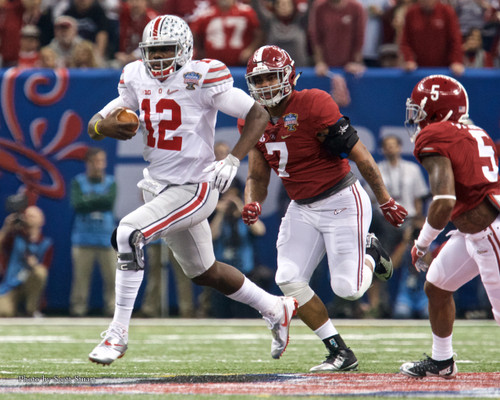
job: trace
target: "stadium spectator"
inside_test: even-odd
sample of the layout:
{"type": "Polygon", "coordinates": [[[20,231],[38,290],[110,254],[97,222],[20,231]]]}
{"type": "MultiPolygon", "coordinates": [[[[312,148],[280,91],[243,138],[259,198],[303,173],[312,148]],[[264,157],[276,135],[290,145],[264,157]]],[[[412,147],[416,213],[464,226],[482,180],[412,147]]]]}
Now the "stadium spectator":
{"type": "Polygon", "coordinates": [[[462,36],[464,37],[473,29],[482,29],[489,18],[494,9],[494,5],[498,5],[498,0],[448,0],[448,2],[454,9],[457,15],[462,36]]]}
{"type": "Polygon", "coordinates": [[[362,51],[363,63],[369,67],[379,67],[379,47],[382,43],[382,18],[386,10],[393,4],[393,0],[359,0],[365,9],[367,16],[366,26],[364,39],[364,43],[362,51]]]}
{"type": "Polygon", "coordinates": [[[399,46],[400,41],[404,24],[404,19],[409,6],[411,6],[415,0],[396,0],[393,5],[384,11],[382,18],[382,44],[396,44],[399,46]]]}
{"type": "Polygon", "coordinates": [[[326,76],[330,67],[342,67],[347,72],[359,75],[365,71],[365,67],[362,62],[362,54],[367,16],[362,4],[356,0],[314,0],[309,18],[309,32],[314,59],[316,75],[326,76]]]}
{"type": "Polygon", "coordinates": [[[70,68],[100,68],[104,66],[100,58],[96,56],[95,47],[93,43],[87,40],[82,40],[75,45],[71,54],[71,57],[67,66],[70,68]]]}
{"type": "MultiPolygon", "coordinates": [[[[255,269],[255,237],[264,236],[266,229],[264,224],[261,220],[248,227],[241,219],[241,213],[243,209],[243,185],[236,177],[227,191],[221,195],[214,213],[209,220],[216,259],[235,267],[248,277],[255,269]]],[[[210,303],[211,307],[201,306],[205,310],[211,308],[210,315],[217,318],[248,317],[257,317],[256,311],[238,303],[233,302],[209,288],[203,288],[209,291],[210,295],[201,296],[210,303]]],[[[231,149],[226,142],[217,142],[214,146],[215,160],[222,160],[227,157],[231,149]]]]}
{"type": "Polygon", "coordinates": [[[112,315],[114,308],[114,301],[115,253],[110,243],[109,239],[114,229],[115,221],[113,212],[116,196],[116,184],[113,176],[106,174],[107,160],[106,152],[102,148],[90,147],[87,152],[85,159],[85,172],[79,174],[71,180],[71,204],[75,212],[74,220],[71,235],[72,249],[73,273],[70,300],[70,315],[78,317],[87,315],[89,306],[90,285],[95,264],[99,265],[103,286],[103,315],[112,315]]]}
{"type": "Polygon", "coordinates": [[[18,59],[20,48],[21,32],[21,28],[26,25],[34,25],[38,27],[40,34],[39,38],[41,47],[47,45],[53,37],[53,28],[52,17],[49,9],[43,10],[41,6],[41,0],[13,0],[5,3],[0,22],[0,57],[2,60],[2,67],[9,67],[14,66],[18,63],[18,59]]]}
{"type": "Polygon", "coordinates": [[[485,131],[476,125],[468,124],[469,99],[465,89],[456,79],[443,75],[431,75],[418,82],[406,103],[406,124],[409,128],[415,143],[414,155],[428,172],[432,197],[425,222],[412,249],[412,262],[418,270],[427,270],[424,289],[429,301],[429,316],[432,333],[432,355],[421,361],[405,363],[399,368],[403,374],[418,378],[432,377],[453,378],[457,372],[452,341],[453,326],[455,318],[454,292],[479,275],[489,298],[496,322],[500,325],[500,284],[499,263],[500,243],[498,239],[500,230],[499,202],[500,196],[500,184],[498,174],[498,157],[495,151],[495,143],[485,131]],[[449,238],[430,265],[422,262],[431,245],[451,220],[456,229],[449,234],[449,238]]]}
{"type": "Polygon", "coordinates": [[[46,68],[53,69],[58,68],[62,66],[62,63],[58,55],[52,48],[48,46],[44,46],[44,47],[40,49],[40,62],[39,66],[42,68],[46,68]]]}
{"type": "Polygon", "coordinates": [[[483,45],[481,30],[477,28],[474,28],[465,36],[463,44],[464,60],[464,66],[468,68],[475,68],[492,67],[493,65],[491,56],[484,50],[483,45]]]}
{"type": "Polygon", "coordinates": [[[23,211],[9,214],[5,219],[0,232],[0,248],[4,270],[3,278],[0,284],[0,317],[12,317],[20,315],[25,315],[31,317],[41,316],[40,309],[40,303],[43,296],[53,255],[53,243],[51,239],[44,236],[42,230],[45,223],[45,217],[43,211],[38,206],[29,206],[23,211]]]}
{"type": "Polygon", "coordinates": [[[462,41],[458,19],[454,10],[450,5],[444,4],[437,0],[417,0],[417,3],[409,7],[406,13],[400,48],[404,61],[403,67],[407,71],[412,71],[419,67],[449,67],[452,73],[456,75],[462,75],[464,71],[462,41]]]}
{"type": "Polygon", "coordinates": [[[279,358],[287,346],[290,320],[296,311],[296,299],[274,296],[264,291],[244,276],[238,269],[215,260],[212,241],[207,218],[215,209],[219,192],[224,193],[234,179],[241,160],[261,137],[268,120],[268,114],[253,100],[241,90],[233,87],[233,78],[228,68],[219,60],[207,60],[200,62],[192,60],[193,36],[186,22],[179,17],[168,15],[157,17],[146,26],[141,44],[143,59],[125,65],[119,85],[119,95],[91,118],[88,125],[88,133],[95,141],[109,137],[126,141],[135,135],[135,124],[118,121],[116,107],[123,106],[135,110],[141,108],[140,121],[144,131],[144,158],[150,161],[144,172],[144,179],[138,183],[147,202],[121,219],[113,240],[118,252],[116,279],[116,304],[114,317],[101,342],[88,354],[91,361],[106,365],[123,356],[128,346],[128,329],[134,304],[144,275],[143,246],[160,237],[164,238],[186,275],[196,284],[215,288],[234,300],[247,304],[261,312],[273,335],[271,356],[279,358]],[[234,117],[245,118],[248,125],[225,160],[214,162],[213,146],[217,110],[234,117]],[[143,90],[153,85],[162,90],[143,90]],[[179,44],[165,47],[165,41],[179,44]]]}
{"type": "MultiPolygon", "coordinates": [[[[377,163],[379,169],[385,185],[393,197],[397,201],[409,212],[401,228],[397,228],[387,222],[381,213],[377,211],[373,213],[371,229],[379,239],[382,245],[391,256],[395,268],[402,270],[408,269],[411,265],[411,260],[405,265],[400,261],[408,260],[407,254],[403,253],[395,257],[395,252],[400,253],[402,250],[400,246],[404,246],[408,254],[412,247],[407,248],[407,239],[405,242],[405,236],[411,235],[416,228],[413,223],[423,215],[423,200],[428,194],[429,190],[421,170],[418,164],[402,157],[402,141],[400,137],[394,134],[388,134],[381,139],[381,149],[384,156],[383,160],[377,163]]],[[[367,294],[370,301],[371,311],[372,316],[389,316],[392,311],[392,302],[389,295],[389,286],[376,281],[373,288],[367,294]]],[[[373,203],[376,199],[371,191],[367,188],[373,203]]]]}
{"type": "Polygon", "coordinates": [[[243,66],[255,49],[261,45],[263,41],[263,33],[256,13],[250,6],[240,3],[235,0],[216,0],[216,2],[207,12],[200,15],[192,21],[191,28],[193,32],[197,58],[207,58],[219,60],[229,66],[243,66]]]}
{"type": "Polygon", "coordinates": [[[62,62],[63,66],[67,67],[69,66],[73,51],[77,44],[81,43],[83,40],[78,34],[78,28],[77,21],[72,17],[64,15],[57,17],[54,23],[54,37],[48,46],[55,51],[62,62]]]}
{"type": "Polygon", "coordinates": [[[63,15],[71,16],[77,21],[78,27],[78,35],[82,38],[89,41],[94,44],[96,57],[98,58],[98,63],[101,63],[107,59],[107,49],[109,40],[108,25],[109,21],[105,14],[104,10],[97,0],[72,0],[68,8],[63,13],[63,15]]]}
{"type": "MultiPolygon", "coordinates": [[[[331,288],[337,296],[352,301],[361,298],[371,285],[373,274],[385,281],[392,276],[392,263],[375,236],[368,233],[372,211],[369,197],[351,171],[348,158],[354,162],[372,189],[387,219],[397,226],[402,225],[407,211],[390,197],[375,162],[346,117],[342,116],[337,105],[328,93],[316,89],[295,91],[295,69],[293,61],[285,51],[275,46],[265,46],[256,51],[248,63],[246,78],[250,94],[268,109],[271,119],[262,138],[249,154],[249,168],[245,191],[245,205],[241,216],[248,225],[257,222],[261,211],[261,204],[266,198],[272,168],[280,177],[291,200],[281,224],[277,242],[278,257],[275,281],[286,296],[294,296],[299,303],[298,316],[322,340],[328,351],[326,361],[310,369],[314,372],[329,371],[346,371],[356,369],[358,364],[356,356],[346,345],[329,318],[326,307],[310,286],[311,276],[326,253],[328,258],[331,288]]],[[[245,125],[240,119],[239,126],[245,125]]]]}
{"type": "Polygon", "coordinates": [[[21,29],[20,46],[17,67],[25,69],[28,68],[34,68],[39,67],[40,63],[40,31],[38,27],[34,25],[26,25],[21,29]]]}
{"type": "Polygon", "coordinates": [[[181,0],[183,1],[175,0],[150,0],[149,3],[151,8],[152,8],[160,15],[167,15],[167,14],[179,16],[188,22],[190,22],[200,14],[206,11],[210,5],[214,4],[216,0],[181,0]]]}
{"type": "Polygon", "coordinates": [[[269,10],[264,0],[252,0],[251,4],[253,8],[257,13],[265,34],[265,42],[269,44],[273,44],[286,50],[295,61],[297,67],[310,66],[308,50],[307,25],[308,15],[306,7],[305,12],[300,12],[294,0],[277,0],[272,3],[272,8],[269,10]]]}
{"type": "Polygon", "coordinates": [[[147,0],[129,0],[123,4],[120,13],[120,30],[119,51],[113,56],[119,63],[118,67],[121,68],[128,63],[140,59],[140,55],[139,44],[142,39],[142,33],[147,23],[158,15],[152,8],[149,8],[147,0]]]}

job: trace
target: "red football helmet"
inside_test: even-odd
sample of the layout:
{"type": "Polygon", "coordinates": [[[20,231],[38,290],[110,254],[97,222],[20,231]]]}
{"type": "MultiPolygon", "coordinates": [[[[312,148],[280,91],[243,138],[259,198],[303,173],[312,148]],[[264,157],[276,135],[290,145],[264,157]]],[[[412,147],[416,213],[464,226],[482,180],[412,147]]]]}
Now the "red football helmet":
{"type": "Polygon", "coordinates": [[[467,92],[460,82],[453,78],[443,75],[431,75],[419,81],[412,91],[411,97],[407,99],[406,106],[406,117],[405,124],[410,134],[410,138],[414,139],[419,130],[431,123],[445,121],[465,122],[468,118],[469,103],[467,92]]]}
{"type": "Polygon", "coordinates": [[[276,46],[267,45],[256,50],[248,62],[245,78],[248,86],[250,95],[261,104],[265,106],[272,107],[276,105],[284,98],[292,93],[295,83],[295,69],[294,62],[288,53],[284,50],[276,46]],[[276,73],[277,75],[278,84],[259,88],[255,78],[262,74],[269,74],[276,73]]]}

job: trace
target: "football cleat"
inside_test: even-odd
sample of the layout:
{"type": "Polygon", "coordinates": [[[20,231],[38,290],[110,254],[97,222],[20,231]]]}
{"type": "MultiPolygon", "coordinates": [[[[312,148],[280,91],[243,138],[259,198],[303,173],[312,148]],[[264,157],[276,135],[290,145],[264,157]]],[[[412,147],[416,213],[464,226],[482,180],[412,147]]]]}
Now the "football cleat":
{"type": "Polygon", "coordinates": [[[97,364],[108,365],[117,359],[123,357],[128,347],[127,345],[128,337],[126,329],[115,324],[111,324],[108,330],[101,333],[102,340],[100,344],[95,347],[89,355],[89,360],[97,364]]]}
{"type": "Polygon", "coordinates": [[[420,361],[404,363],[400,368],[400,372],[407,376],[415,378],[434,377],[440,377],[446,379],[454,379],[458,371],[456,364],[453,357],[447,360],[439,361],[433,359],[425,354],[426,358],[420,361]]]}
{"type": "Polygon", "coordinates": [[[298,307],[298,303],[296,299],[291,297],[280,297],[278,306],[279,308],[275,313],[268,315],[263,315],[263,318],[271,331],[273,337],[271,345],[271,357],[278,360],[284,352],[289,342],[289,330],[291,319],[296,315],[298,307]]]}
{"type": "Polygon", "coordinates": [[[374,273],[376,277],[383,281],[387,281],[392,277],[393,273],[393,266],[392,261],[389,255],[383,247],[377,237],[373,233],[369,233],[367,236],[366,252],[374,258],[376,264],[374,269],[374,273]]]}
{"type": "Polygon", "coordinates": [[[357,370],[358,365],[358,361],[352,350],[349,348],[336,348],[335,350],[330,352],[327,356],[326,360],[322,363],[310,369],[310,372],[325,372],[346,371],[357,370]]]}

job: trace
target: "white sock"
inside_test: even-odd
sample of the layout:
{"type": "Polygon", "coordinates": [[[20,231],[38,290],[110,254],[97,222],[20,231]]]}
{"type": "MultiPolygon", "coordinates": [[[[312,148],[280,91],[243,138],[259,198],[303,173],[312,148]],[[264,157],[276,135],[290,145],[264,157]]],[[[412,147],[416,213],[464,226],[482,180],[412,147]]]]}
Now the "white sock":
{"type": "Polygon", "coordinates": [[[254,308],[263,314],[273,313],[279,299],[278,297],[270,294],[265,291],[247,278],[245,277],[243,284],[235,293],[226,296],[234,300],[246,304],[254,308]]]}
{"type": "Polygon", "coordinates": [[[453,357],[452,335],[445,338],[442,338],[432,333],[433,338],[432,351],[432,358],[437,361],[447,360],[453,357]]]}
{"type": "Polygon", "coordinates": [[[334,326],[331,320],[326,321],[321,327],[315,330],[314,333],[322,340],[333,336],[337,334],[338,334],[338,332],[334,326]]]}
{"type": "Polygon", "coordinates": [[[114,315],[112,323],[118,323],[124,326],[127,331],[128,329],[135,301],[144,276],[144,270],[132,271],[128,271],[116,270],[115,290],[116,294],[114,315]]]}

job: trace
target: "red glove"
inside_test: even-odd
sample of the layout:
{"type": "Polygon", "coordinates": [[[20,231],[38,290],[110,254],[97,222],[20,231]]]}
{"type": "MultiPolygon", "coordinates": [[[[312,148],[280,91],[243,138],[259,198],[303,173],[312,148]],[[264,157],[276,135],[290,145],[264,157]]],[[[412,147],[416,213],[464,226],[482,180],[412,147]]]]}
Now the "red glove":
{"type": "Polygon", "coordinates": [[[261,213],[261,205],[257,202],[251,202],[253,203],[246,204],[243,209],[242,214],[242,218],[245,224],[250,225],[255,224],[258,220],[258,218],[261,213]]]}
{"type": "Polygon", "coordinates": [[[422,248],[420,247],[415,243],[411,251],[412,263],[419,272],[425,271],[429,268],[427,264],[422,258],[427,252],[428,248],[422,248]]]}
{"type": "Polygon", "coordinates": [[[391,197],[389,201],[379,206],[386,220],[394,226],[400,227],[404,221],[405,218],[408,214],[407,210],[402,206],[398,203],[391,197]]]}

